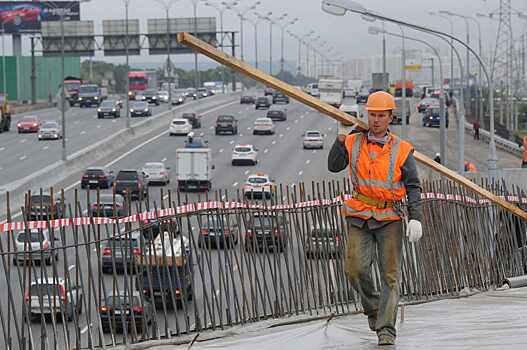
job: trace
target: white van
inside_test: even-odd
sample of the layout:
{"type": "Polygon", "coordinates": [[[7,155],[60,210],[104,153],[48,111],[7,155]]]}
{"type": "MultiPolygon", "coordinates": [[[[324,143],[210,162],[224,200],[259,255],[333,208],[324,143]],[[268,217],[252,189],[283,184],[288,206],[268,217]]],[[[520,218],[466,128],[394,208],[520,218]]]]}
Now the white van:
{"type": "Polygon", "coordinates": [[[318,87],[318,83],[310,83],[307,85],[306,92],[310,95],[315,97],[319,97],[320,95],[319,89],[318,87]]]}
{"type": "Polygon", "coordinates": [[[338,109],[350,115],[358,118],[362,118],[363,117],[358,104],[353,104],[345,105],[347,104],[342,104],[338,109]]]}

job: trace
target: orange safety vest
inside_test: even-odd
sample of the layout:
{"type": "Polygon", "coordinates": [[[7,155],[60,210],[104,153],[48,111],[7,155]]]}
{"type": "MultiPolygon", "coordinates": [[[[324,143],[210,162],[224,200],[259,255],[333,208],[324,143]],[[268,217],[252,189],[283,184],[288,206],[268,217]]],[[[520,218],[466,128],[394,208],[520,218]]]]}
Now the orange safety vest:
{"type": "MultiPolygon", "coordinates": [[[[374,200],[392,202],[401,201],[406,195],[406,189],[402,180],[402,167],[410,153],[413,152],[413,146],[390,132],[386,145],[382,146],[376,143],[367,143],[367,134],[361,133],[347,135],[345,142],[349,158],[350,177],[355,191],[360,194],[374,200]]],[[[401,220],[399,214],[392,205],[382,209],[352,197],[344,202],[342,212],[343,216],[350,216],[365,219],[373,218],[378,221],[401,220]]]]}

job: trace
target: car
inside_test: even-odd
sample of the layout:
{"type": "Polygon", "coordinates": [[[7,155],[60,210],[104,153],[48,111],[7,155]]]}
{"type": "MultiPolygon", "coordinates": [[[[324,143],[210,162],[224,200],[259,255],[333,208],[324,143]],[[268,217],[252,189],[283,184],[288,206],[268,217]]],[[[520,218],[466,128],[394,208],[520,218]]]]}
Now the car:
{"type": "Polygon", "coordinates": [[[123,228],[120,235],[115,235],[101,242],[102,253],[101,256],[101,268],[103,273],[112,273],[115,271],[121,271],[125,269],[129,271],[133,272],[134,260],[135,256],[140,256],[142,251],[141,248],[141,233],[138,231],[132,231],[125,234],[123,228]]]}
{"type": "Polygon", "coordinates": [[[126,202],[123,196],[119,194],[115,194],[109,193],[100,193],[98,199],[94,198],[90,205],[89,210],[89,215],[93,217],[116,217],[118,218],[126,216],[128,214],[128,210],[126,202]]]}
{"type": "Polygon", "coordinates": [[[262,251],[266,252],[270,251],[277,252],[283,252],[287,245],[287,221],[284,215],[280,213],[266,212],[257,212],[252,215],[248,221],[244,235],[245,240],[244,245],[246,251],[262,251]]]}
{"type": "Polygon", "coordinates": [[[256,199],[271,198],[276,185],[272,179],[266,174],[261,172],[257,172],[257,173],[249,175],[245,183],[242,188],[244,196],[249,199],[256,199]]]}
{"type": "MultiPolygon", "coordinates": [[[[391,124],[395,125],[398,124],[402,124],[402,98],[395,98],[395,101],[396,107],[393,111],[393,116],[391,124]]],[[[409,124],[411,112],[409,98],[406,99],[405,108],[406,120],[406,124],[409,124]]]]}
{"type": "Polygon", "coordinates": [[[270,103],[268,98],[266,97],[258,97],[255,103],[255,109],[259,109],[262,108],[266,109],[270,107],[271,104],[270,103]]]}
{"type": "Polygon", "coordinates": [[[112,170],[109,170],[103,167],[90,167],[85,170],[81,178],[81,189],[92,188],[111,188],[113,184],[114,180],[114,174],[112,170]]]}
{"type": "Polygon", "coordinates": [[[121,113],[121,107],[118,101],[112,100],[106,100],[102,102],[97,110],[97,116],[100,120],[105,118],[105,116],[110,116],[114,118],[119,118],[121,113]]]}
{"type": "Polygon", "coordinates": [[[319,224],[311,226],[306,241],[305,252],[306,258],[340,258],[344,252],[344,247],[341,235],[331,223],[319,223],[319,224]]]}
{"type": "Polygon", "coordinates": [[[184,148],[209,148],[208,141],[202,137],[198,136],[194,136],[192,132],[188,134],[188,136],[187,140],[185,140],[184,148]]]}
{"type": "Polygon", "coordinates": [[[157,92],[157,100],[162,103],[168,103],[169,101],[169,93],[170,92],[161,90],[157,92]]]}
{"type": "Polygon", "coordinates": [[[62,218],[62,207],[60,199],[55,198],[53,201],[51,196],[48,194],[36,195],[31,195],[26,202],[25,205],[26,216],[28,221],[46,220],[57,219],[62,218]]]}
{"type": "Polygon", "coordinates": [[[191,123],[193,129],[196,128],[200,128],[201,126],[201,120],[202,116],[195,113],[183,113],[181,117],[181,118],[186,119],[191,123]]]}
{"type": "Polygon", "coordinates": [[[46,265],[50,265],[53,260],[58,260],[59,256],[59,249],[57,249],[57,244],[60,240],[58,237],[60,231],[55,231],[55,236],[51,240],[50,233],[47,229],[29,229],[31,230],[21,231],[16,235],[15,243],[16,247],[16,253],[13,258],[13,263],[15,264],[29,262],[34,262],[38,261],[40,263],[45,262],[46,265]]]}
{"type": "Polygon", "coordinates": [[[143,102],[147,100],[146,95],[145,97],[145,92],[143,91],[137,91],[135,95],[135,96],[134,100],[137,101],[141,101],[139,102],[143,101],[143,102]]]}
{"type": "Polygon", "coordinates": [[[367,103],[367,102],[369,95],[369,91],[366,89],[362,89],[358,94],[356,98],[356,103],[359,104],[363,104],[367,103]]]}
{"type": "Polygon", "coordinates": [[[242,95],[240,99],[240,104],[254,104],[255,102],[255,97],[250,95],[242,95]]]}
{"type": "Polygon", "coordinates": [[[275,127],[272,119],[264,117],[265,118],[257,118],[254,123],[253,131],[253,135],[262,134],[266,134],[273,135],[275,132],[275,127]]]}
{"type": "Polygon", "coordinates": [[[356,118],[362,117],[362,113],[360,112],[360,108],[358,104],[346,105],[348,104],[342,104],[339,108],[339,110],[343,111],[343,112],[348,114],[354,117],[358,117],[356,118]]]}
{"type": "Polygon", "coordinates": [[[130,108],[130,116],[133,117],[142,116],[140,117],[147,116],[145,117],[152,116],[152,111],[149,107],[147,102],[145,102],[135,101],[130,108]]]}
{"type": "Polygon", "coordinates": [[[186,95],[184,94],[173,94],[171,100],[171,104],[174,105],[180,105],[184,103],[185,103],[186,97],[186,95]]]}
{"type": "Polygon", "coordinates": [[[198,219],[199,226],[198,247],[201,248],[217,248],[234,247],[238,242],[239,226],[234,215],[232,217],[215,215],[209,215],[201,214],[198,219]]]}
{"type": "Polygon", "coordinates": [[[39,130],[41,125],[41,122],[37,116],[24,116],[17,124],[17,129],[19,134],[22,133],[38,133],[39,130]]]}
{"type": "Polygon", "coordinates": [[[24,298],[24,302],[30,317],[29,322],[35,317],[43,315],[49,315],[53,314],[59,317],[64,321],[70,321],[79,316],[82,312],[83,298],[84,298],[83,289],[75,283],[76,279],[72,278],[68,282],[65,278],[57,276],[47,276],[42,278],[37,278],[32,281],[29,288],[25,291],[24,298]]]}
{"type": "Polygon", "coordinates": [[[287,109],[274,109],[274,108],[268,110],[266,117],[269,118],[274,121],[286,121],[287,119],[287,109]]]}
{"type": "Polygon", "coordinates": [[[264,96],[268,96],[268,95],[272,96],[275,91],[274,89],[270,87],[266,87],[264,90],[264,96]]]}
{"type": "Polygon", "coordinates": [[[192,130],[192,126],[190,122],[186,119],[180,118],[176,118],[171,121],[169,128],[169,133],[171,136],[174,135],[188,135],[192,130]]]}
{"type": "Polygon", "coordinates": [[[230,115],[221,115],[216,118],[215,133],[217,135],[219,135],[223,133],[229,133],[235,136],[238,132],[238,121],[234,116],[230,115]]]}
{"type": "Polygon", "coordinates": [[[183,224],[180,217],[176,218],[172,217],[166,217],[164,218],[156,218],[144,219],[140,224],[140,228],[141,234],[145,241],[150,242],[156,239],[160,232],[169,232],[174,233],[177,237],[180,233],[180,229],[183,224]]]}
{"type": "Polygon", "coordinates": [[[108,292],[106,298],[102,301],[98,310],[99,315],[103,332],[108,332],[122,330],[126,327],[131,329],[134,325],[136,333],[143,333],[147,331],[146,327],[153,322],[154,316],[154,305],[147,299],[141,296],[140,292],[131,290],[128,294],[124,291],[115,291],[113,292],[108,292]]]}
{"type": "Polygon", "coordinates": [[[280,91],[275,91],[272,96],[272,103],[275,104],[280,103],[284,103],[289,104],[289,97],[282,92],[280,91]]]}
{"type": "Polygon", "coordinates": [[[255,165],[259,162],[257,159],[258,151],[253,145],[249,144],[239,144],[234,147],[231,160],[233,165],[242,165],[246,164],[255,165]]]}
{"type": "Polygon", "coordinates": [[[189,98],[197,99],[197,93],[196,89],[192,88],[187,88],[187,89],[184,93],[186,97],[191,97],[189,98]]]}
{"type": "Polygon", "coordinates": [[[115,193],[125,196],[129,194],[132,200],[135,199],[141,199],[147,196],[148,189],[147,184],[144,178],[142,171],[136,170],[122,170],[118,172],[115,181],[115,193]]]}
{"type": "Polygon", "coordinates": [[[303,137],[303,148],[306,149],[312,149],[314,148],[319,149],[323,149],[324,143],[324,134],[317,130],[308,130],[310,131],[306,131],[303,137]]]}
{"type": "Polygon", "coordinates": [[[148,185],[155,183],[160,183],[166,186],[170,181],[170,174],[169,172],[170,168],[165,166],[164,162],[148,162],[143,166],[142,170],[145,175],[145,179],[148,185]]]}
{"type": "Polygon", "coordinates": [[[160,103],[160,101],[158,99],[158,94],[157,90],[151,89],[144,91],[144,95],[147,103],[148,102],[150,104],[155,104],[157,107],[160,103]]]}
{"type": "Polygon", "coordinates": [[[209,97],[209,90],[206,88],[198,88],[196,92],[198,98],[202,98],[209,97]]]}
{"type": "Polygon", "coordinates": [[[20,26],[23,23],[39,22],[41,17],[41,9],[39,6],[31,4],[15,4],[11,6],[6,6],[0,13],[0,20],[5,26],[10,25],[20,26]]]}
{"type": "Polygon", "coordinates": [[[38,132],[38,140],[57,140],[62,139],[63,135],[62,134],[62,128],[60,124],[58,122],[54,121],[44,121],[41,126],[38,132]]]}
{"type": "MultiPolygon", "coordinates": [[[[440,127],[441,113],[439,106],[432,106],[434,107],[429,107],[424,113],[422,119],[422,123],[423,127],[440,127]]],[[[448,110],[445,106],[445,125],[447,129],[449,124],[449,119],[448,110]]]]}

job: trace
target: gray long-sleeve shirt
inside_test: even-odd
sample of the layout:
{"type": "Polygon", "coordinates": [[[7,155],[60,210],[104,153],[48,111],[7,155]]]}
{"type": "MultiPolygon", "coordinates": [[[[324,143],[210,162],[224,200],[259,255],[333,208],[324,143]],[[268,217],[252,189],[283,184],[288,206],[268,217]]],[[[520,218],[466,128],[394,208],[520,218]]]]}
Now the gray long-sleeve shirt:
{"type": "MultiPolygon", "coordinates": [[[[418,177],[416,161],[411,152],[401,169],[402,173],[402,180],[405,186],[407,194],[407,202],[409,219],[421,220],[421,188],[420,181],[418,177]]],[[[336,139],[328,155],[328,171],[336,173],[342,171],[349,165],[349,156],[345,144],[336,139]]],[[[367,220],[368,228],[373,229],[380,227],[390,222],[391,221],[379,222],[372,218],[367,220]]],[[[354,217],[350,219],[352,224],[359,227],[363,227],[366,221],[366,220],[354,217]]]]}

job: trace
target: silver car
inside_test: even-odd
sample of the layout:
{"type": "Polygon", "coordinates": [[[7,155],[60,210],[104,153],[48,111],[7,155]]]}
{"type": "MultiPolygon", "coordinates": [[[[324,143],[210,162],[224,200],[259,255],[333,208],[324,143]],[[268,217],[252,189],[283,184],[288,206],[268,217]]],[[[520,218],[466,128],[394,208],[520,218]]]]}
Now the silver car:
{"type": "Polygon", "coordinates": [[[64,320],[72,320],[77,316],[78,318],[82,311],[83,297],[83,290],[75,284],[75,279],[72,279],[67,283],[63,277],[53,276],[39,278],[31,283],[30,287],[26,292],[24,298],[25,303],[31,318],[36,317],[42,314],[49,315],[54,314],[60,317],[64,320]]]}
{"type": "Polygon", "coordinates": [[[38,139],[41,140],[58,140],[62,138],[62,129],[59,123],[55,121],[46,121],[44,122],[43,122],[39,130],[38,135],[38,139]]]}
{"type": "Polygon", "coordinates": [[[254,123],[253,131],[253,135],[260,134],[271,134],[271,135],[275,133],[275,127],[272,119],[268,118],[257,118],[254,123]]]}
{"type": "Polygon", "coordinates": [[[52,260],[58,260],[59,254],[58,249],[53,249],[58,245],[59,239],[58,237],[54,237],[54,244],[52,244],[49,231],[45,229],[33,229],[26,231],[22,231],[17,234],[15,242],[17,252],[12,261],[16,264],[19,262],[31,262],[36,261],[40,262],[44,261],[47,265],[51,264],[52,260]]]}
{"type": "Polygon", "coordinates": [[[170,181],[169,167],[166,167],[163,162],[148,162],[143,166],[142,170],[145,175],[145,179],[149,184],[156,183],[161,183],[165,185],[169,183],[170,181]]]}
{"type": "Polygon", "coordinates": [[[303,138],[303,148],[306,149],[312,149],[314,148],[323,149],[324,143],[324,136],[320,131],[314,130],[310,130],[312,131],[306,131],[303,138]]]}

